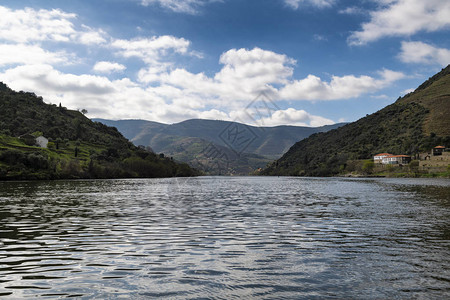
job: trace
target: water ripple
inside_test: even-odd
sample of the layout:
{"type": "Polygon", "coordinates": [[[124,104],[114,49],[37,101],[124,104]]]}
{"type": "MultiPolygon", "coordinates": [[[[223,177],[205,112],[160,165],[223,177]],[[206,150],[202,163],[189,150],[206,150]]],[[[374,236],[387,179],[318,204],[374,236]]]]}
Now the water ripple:
{"type": "Polygon", "coordinates": [[[112,298],[231,299],[254,298],[262,299],[391,298],[448,298],[450,293],[450,183],[446,180],[272,178],[203,177],[181,179],[119,180],[32,182],[0,182],[0,298],[33,298],[37,296],[55,298],[112,298]]]}

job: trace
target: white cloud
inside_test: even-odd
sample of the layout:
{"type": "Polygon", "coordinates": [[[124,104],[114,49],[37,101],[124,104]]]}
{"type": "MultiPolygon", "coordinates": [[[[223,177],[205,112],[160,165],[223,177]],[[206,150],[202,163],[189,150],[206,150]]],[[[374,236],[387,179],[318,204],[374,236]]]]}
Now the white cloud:
{"type": "MultiPolygon", "coordinates": [[[[0,72],[0,79],[16,90],[32,91],[53,103],[60,103],[70,108],[87,108],[91,117],[120,118],[140,118],[165,122],[176,122],[191,118],[208,118],[232,120],[263,90],[277,100],[327,100],[352,98],[378,90],[401,78],[403,74],[387,70],[381,71],[377,78],[366,76],[333,76],[329,83],[311,74],[302,80],[293,80],[295,60],[285,55],[259,48],[249,49],[230,49],[220,56],[221,69],[212,75],[191,72],[175,64],[177,56],[202,57],[199,53],[191,50],[191,41],[168,35],[126,40],[109,37],[104,31],[77,24],[77,16],[58,10],[35,10],[28,8],[21,10],[12,10],[0,6],[0,66],[4,67],[0,72]],[[126,77],[120,80],[111,80],[106,76],[66,73],[55,67],[59,64],[75,64],[80,61],[74,54],[43,48],[50,44],[53,49],[68,49],[65,43],[78,43],[76,49],[82,43],[89,54],[98,50],[106,51],[104,61],[96,62],[91,72],[107,74],[127,70],[127,58],[137,58],[144,62],[134,81],[126,77]],[[106,61],[114,53],[118,62],[106,61]]],[[[328,119],[312,115],[304,111],[291,108],[284,110],[276,110],[271,118],[263,119],[267,125],[296,124],[315,126],[333,123],[328,119]]],[[[85,67],[90,61],[87,57],[82,60],[85,67]]],[[[81,67],[76,69],[80,73],[81,67]]]]}
{"type": "Polygon", "coordinates": [[[174,103],[190,103],[200,99],[204,106],[211,105],[217,108],[232,110],[242,109],[262,91],[268,92],[275,100],[308,100],[313,101],[347,99],[356,97],[377,91],[404,77],[403,73],[386,70],[379,71],[377,77],[348,75],[344,76],[333,76],[330,82],[323,81],[319,77],[312,75],[300,80],[292,80],[294,60],[284,55],[258,48],[250,49],[232,49],[222,54],[219,62],[223,64],[222,69],[211,77],[203,73],[195,74],[181,68],[177,68],[171,71],[165,71],[164,66],[160,69],[151,66],[139,73],[139,79],[143,82],[151,82],[159,85],[148,89],[163,99],[169,99],[174,103]]]}
{"type": "Polygon", "coordinates": [[[189,51],[190,41],[183,38],[179,38],[172,36],[165,35],[163,36],[154,36],[150,38],[143,38],[128,40],[116,40],[112,42],[112,47],[118,49],[118,54],[126,58],[137,57],[147,64],[147,66],[142,68],[138,73],[138,81],[146,84],[159,81],[162,75],[170,69],[174,65],[172,61],[168,60],[175,54],[192,56],[197,57],[201,57],[200,53],[193,51],[189,51]]]}
{"type": "Polygon", "coordinates": [[[29,43],[45,41],[64,42],[80,43],[88,45],[91,44],[101,44],[106,42],[106,33],[100,30],[97,31],[87,26],[76,27],[72,20],[76,20],[76,14],[68,13],[62,11],[58,9],[48,10],[43,9],[35,10],[31,8],[27,8],[20,10],[13,10],[6,7],[0,6],[0,40],[19,43],[29,43]]]}
{"type": "Polygon", "coordinates": [[[437,64],[443,66],[447,66],[450,62],[450,50],[443,48],[438,48],[434,46],[421,42],[407,42],[403,41],[401,48],[401,52],[399,55],[400,60],[406,63],[419,63],[432,65],[433,64],[437,64]]]}
{"type": "Polygon", "coordinates": [[[314,115],[310,114],[303,110],[297,110],[293,108],[289,108],[285,110],[278,110],[273,113],[270,117],[263,118],[260,122],[266,126],[276,126],[290,124],[288,125],[305,126],[310,126],[315,127],[327,125],[335,124],[335,122],[329,119],[314,115]]]}
{"type": "Polygon", "coordinates": [[[10,65],[15,64],[36,64],[45,63],[56,64],[61,63],[68,64],[70,55],[64,52],[50,52],[45,50],[40,47],[35,45],[15,44],[0,44],[0,66],[10,65]]]}
{"type": "Polygon", "coordinates": [[[224,65],[221,70],[212,77],[208,77],[203,73],[193,74],[184,69],[176,69],[168,73],[162,74],[158,78],[162,83],[174,86],[182,89],[185,94],[194,95],[210,101],[218,105],[223,105],[232,106],[243,100],[247,101],[252,99],[260,92],[264,90],[274,90],[273,84],[285,84],[294,72],[291,66],[296,62],[285,55],[257,48],[251,50],[243,49],[232,49],[222,54],[219,61],[224,65]],[[224,101],[213,101],[217,99],[226,100],[224,101]]]}
{"type": "MultiPolygon", "coordinates": [[[[243,109],[228,112],[214,108],[205,110],[205,101],[196,97],[191,97],[182,89],[167,85],[163,85],[153,88],[144,88],[126,79],[112,81],[102,76],[64,74],[49,65],[35,65],[19,66],[0,73],[0,81],[7,82],[12,89],[32,91],[43,96],[45,100],[56,104],[60,103],[70,108],[86,108],[92,117],[99,117],[119,119],[134,118],[140,118],[163,122],[177,122],[192,118],[198,118],[228,120],[234,120],[237,115],[244,113],[243,109]]],[[[289,109],[274,111],[271,117],[267,117],[254,123],[247,120],[249,124],[270,126],[285,125],[320,126],[334,123],[333,121],[319,116],[312,115],[302,110],[289,109]]]]}
{"type": "Polygon", "coordinates": [[[98,62],[94,65],[93,70],[100,73],[104,73],[109,74],[113,72],[120,72],[125,70],[126,68],[124,65],[117,63],[105,61],[100,61],[102,62],[98,62]]]}
{"type": "Polygon", "coordinates": [[[320,41],[328,41],[328,38],[325,36],[317,34],[314,34],[313,38],[315,39],[313,40],[320,41]]]}
{"type": "Polygon", "coordinates": [[[46,93],[45,88],[58,94],[63,93],[70,93],[98,95],[103,95],[111,93],[116,89],[106,77],[102,77],[90,75],[79,75],[65,74],[58,71],[51,66],[46,64],[38,64],[36,65],[31,65],[19,66],[13,69],[9,69],[2,75],[2,79],[6,82],[11,82],[11,87],[13,88],[26,89],[27,85],[32,89],[46,93]],[[20,86],[16,85],[21,82],[20,86]]]}
{"type": "Polygon", "coordinates": [[[341,14],[356,15],[365,13],[365,10],[361,8],[356,6],[351,6],[353,7],[348,7],[344,9],[339,10],[338,12],[341,14]]]}
{"type": "Polygon", "coordinates": [[[384,70],[379,72],[379,80],[369,76],[361,76],[357,77],[353,75],[340,76],[332,76],[332,80],[329,82],[325,82],[318,77],[313,75],[309,75],[304,79],[294,81],[284,86],[280,91],[280,98],[294,100],[334,100],[354,98],[359,96],[379,90],[391,84],[396,81],[405,77],[403,73],[391,71],[391,70],[384,70]]]}
{"type": "Polygon", "coordinates": [[[413,88],[409,88],[411,89],[407,89],[401,92],[401,95],[406,95],[415,91],[415,89],[413,88]]]}
{"type": "Polygon", "coordinates": [[[57,104],[61,102],[65,106],[71,108],[85,108],[89,111],[91,116],[111,118],[145,118],[157,120],[162,120],[158,117],[157,109],[166,107],[164,99],[148,91],[127,79],[116,80],[112,81],[107,78],[102,76],[84,75],[76,75],[63,73],[55,69],[49,65],[28,65],[26,66],[20,66],[7,70],[0,74],[0,81],[6,82],[13,89],[31,91],[43,96],[46,101],[57,104]]]}
{"type": "Polygon", "coordinates": [[[73,23],[69,20],[76,18],[75,14],[66,13],[60,10],[35,10],[30,8],[26,8],[22,10],[12,10],[6,7],[0,6],[0,15],[2,16],[0,19],[0,39],[23,43],[25,42],[51,40],[62,41],[69,41],[71,36],[76,33],[73,23]]]}
{"type": "Polygon", "coordinates": [[[235,90],[254,94],[259,92],[268,88],[270,84],[282,84],[287,82],[288,78],[292,76],[293,72],[292,66],[297,62],[285,55],[257,48],[251,50],[243,49],[231,49],[220,56],[220,61],[224,66],[219,73],[214,76],[215,80],[223,84],[228,85],[235,90]]]}
{"type": "Polygon", "coordinates": [[[194,14],[198,12],[198,8],[212,2],[219,2],[222,0],[142,0],[141,3],[142,5],[147,6],[153,4],[159,4],[160,6],[175,12],[182,13],[194,14]]]}
{"type": "Polygon", "coordinates": [[[301,5],[311,5],[316,7],[321,8],[331,7],[335,2],[335,0],[284,0],[285,4],[294,9],[298,9],[301,5]]]}
{"type": "Polygon", "coordinates": [[[170,67],[173,64],[169,63],[161,63],[157,64],[153,64],[150,66],[146,68],[142,68],[138,73],[138,81],[142,83],[149,83],[156,82],[160,81],[161,75],[166,72],[170,67]]]}
{"type": "Polygon", "coordinates": [[[165,35],[163,36],[155,36],[151,38],[142,38],[130,40],[116,40],[112,42],[112,46],[118,49],[120,54],[125,57],[137,57],[148,63],[154,63],[160,60],[160,58],[172,52],[182,54],[188,54],[188,49],[191,42],[183,38],[178,38],[173,36],[165,35]]]}
{"type": "Polygon", "coordinates": [[[86,45],[98,45],[107,43],[107,33],[102,30],[95,30],[85,25],[82,25],[82,28],[85,30],[78,33],[79,37],[78,38],[79,42],[86,45]]]}
{"type": "Polygon", "coordinates": [[[450,24],[450,1],[446,0],[388,0],[377,0],[381,8],[370,13],[371,20],[367,23],[362,24],[362,30],[353,32],[349,39],[349,43],[353,45],[360,45],[375,41],[383,37],[396,36],[410,36],[418,32],[423,31],[431,32],[449,28],[450,24]]]}

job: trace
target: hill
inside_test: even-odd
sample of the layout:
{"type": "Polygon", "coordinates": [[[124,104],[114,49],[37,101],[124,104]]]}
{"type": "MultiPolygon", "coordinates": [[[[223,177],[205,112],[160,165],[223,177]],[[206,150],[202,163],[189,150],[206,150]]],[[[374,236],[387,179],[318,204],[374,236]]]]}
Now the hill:
{"type": "Polygon", "coordinates": [[[38,97],[33,93],[13,91],[4,84],[0,82],[0,179],[48,179],[71,178],[100,178],[189,176],[199,174],[187,165],[176,163],[169,158],[164,158],[146,150],[135,146],[125,138],[115,128],[109,127],[101,123],[91,121],[80,112],[67,109],[61,106],[45,104],[42,97],[38,97]],[[39,136],[43,136],[49,140],[46,148],[38,147],[34,139],[39,136]]]}
{"type": "Polygon", "coordinates": [[[157,153],[162,152],[178,161],[182,161],[199,168],[210,174],[231,174],[245,175],[265,166],[274,159],[279,157],[284,153],[297,141],[305,138],[314,133],[328,131],[344,124],[337,124],[319,127],[284,126],[270,127],[262,127],[250,126],[239,123],[226,121],[193,119],[174,124],[164,124],[141,120],[122,120],[116,121],[101,119],[92,119],[115,127],[136,145],[150,146],[157,153]],[[234,149],[223,133],[230,128],[239,128],[251,135],[252,141],[246,145],[245,149],[234,149]],[[209,147],[214,147],[227,157],[226,162],[222,161],[221,165],[227,165],[220,170],[216,166],[213,168],[214,162],[205,165],[208,158],[202,153],[209,147]],[[199,161],[204,161],[200,165],[199,161]]]}
{"type": "Polygon", "coordinates": [[[416,155],[420,152],[425,152],[437,145],[450,146],[450,66],[447,67],[421,85],[413,92],[399,99],[394,103],[373,114],[334,130],[325,133],[315,134],[304,140],[298,142],[290,148],[288,152],[263,171],[262,175],[324,176],[331,176],[346,172],[348,167],[347,163],[352,160],[370,159],[374,154],[386,152],[397,154],[416,155]]]}

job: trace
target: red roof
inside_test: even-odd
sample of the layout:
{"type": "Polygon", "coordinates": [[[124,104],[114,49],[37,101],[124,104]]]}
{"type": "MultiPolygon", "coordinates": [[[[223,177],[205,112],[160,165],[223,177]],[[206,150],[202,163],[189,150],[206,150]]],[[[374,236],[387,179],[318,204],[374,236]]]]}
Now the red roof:
{"type": "Polygon", "coordinates": [[[374,156],[388,156],[386,155],[390,156],[393,154],[388,153],[381,153],[374,156]]]}
{"type": "Polygon", "coordinates": [[[437,146],[433,148],[437,149],[435,148],[444,149],[447,147],[443,146],[437,146]]]}

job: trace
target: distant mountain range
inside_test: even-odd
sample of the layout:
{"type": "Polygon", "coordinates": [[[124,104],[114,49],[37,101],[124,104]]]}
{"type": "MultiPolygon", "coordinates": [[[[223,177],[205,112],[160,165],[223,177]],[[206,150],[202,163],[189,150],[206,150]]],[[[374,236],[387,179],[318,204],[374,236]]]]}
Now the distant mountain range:
{"type": "Polygon", "coordinates": [[[136,145],[150,146],[155,153],[163,153],[179,161],[185,162],[204,171],[208,174],[232,174],[239,175],[248,174],[259,168],[264,168],[268,163],[284,154],[294,143],[315,133],[328,131],[339,127],[345,124],[343,123],[318,127],[286,126],[268,127],[261,127],[251,126],[240,123],[226,121],[193,119],[174,124],[164,124],[156,122],[141,120],[121,120],[117,121],[102,119],[92,119],[110,126],[114,126],[126,137],[136,145]]]}
{"type": "Polygon", "coordinates": [[[375,154],[386,152],[396,154],[416,155],[420,152],[425,152],[438,145],[450,146],[450,65],[419,86],[415,91],[400,98],[394,103],[380,110],[357,121],[325,133],[315,134],[306,139],[300,141],[291,147],[288,152],[261,173],[265,175],[317,176],[329,176],[349,172],[347,163],[352,160],[371,159],[375,154]]]}

